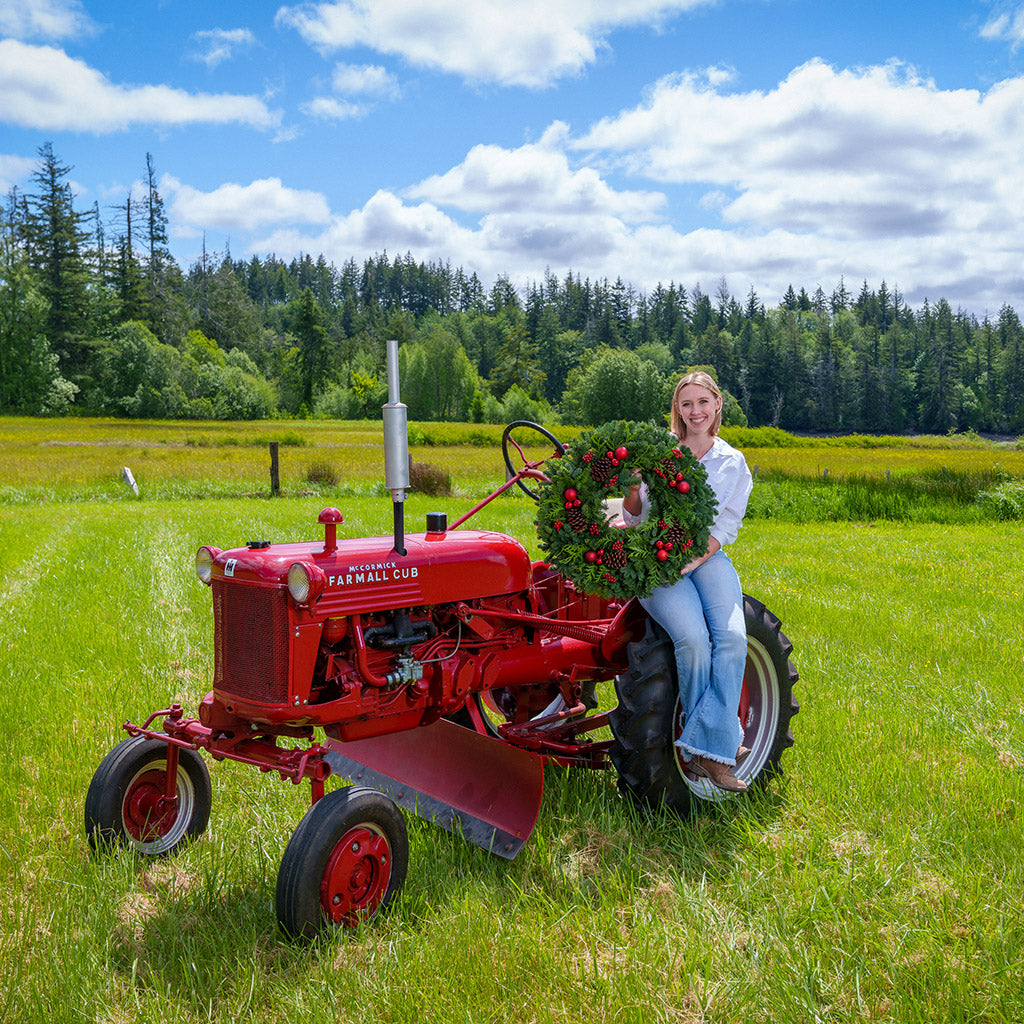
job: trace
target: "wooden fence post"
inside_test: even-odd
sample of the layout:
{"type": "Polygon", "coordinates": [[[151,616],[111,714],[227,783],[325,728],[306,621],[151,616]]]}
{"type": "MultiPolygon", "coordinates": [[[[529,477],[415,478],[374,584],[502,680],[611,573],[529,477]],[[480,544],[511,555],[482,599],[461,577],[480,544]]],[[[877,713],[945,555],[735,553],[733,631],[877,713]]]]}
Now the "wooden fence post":
{"type": "Polygon", "coordinates": [[[279,442],[275,441],[270,441],[269,446],[271,463],[270,468],[271,491],[272,495],[277,496],[280,490],[279,477],[279,463],[278,458],[279,442]]]}

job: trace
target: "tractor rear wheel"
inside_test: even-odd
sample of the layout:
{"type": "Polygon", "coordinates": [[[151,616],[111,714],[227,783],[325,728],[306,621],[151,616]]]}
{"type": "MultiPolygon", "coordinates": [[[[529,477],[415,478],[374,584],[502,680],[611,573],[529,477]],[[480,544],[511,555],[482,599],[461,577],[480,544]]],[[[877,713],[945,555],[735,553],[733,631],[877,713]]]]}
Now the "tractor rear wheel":
{"type": "Polygon", "coordinates": [[[284,853],[278,875],[276,891],[276,912],[281,929],[290,936],[307,940],[339,928],[354,928],[386,910],[400,889],[407,873],[408,843],[405,822],[396,805],[382,793],[365,787],[350,787],[333,791],[316,802],[299,823],[284,853]]]}
{"type": "Polygon", "coordinates": [[[123,844],[145,856],[166,856],[184,842],[197,838],[207,827],[212,804],[211,784],[208,770],[201,756],[191,748],[179,748],[175,800],[170,803],[166,798],[168,743],[138,735],[122,741],[101,762],[90,783],[85,802],[85,828],[91,847],[98,850],[102,845],[123,844]]]}
{"type": "MultiPolygon", "coordinates": [[[[609,717],[614,743],[609,755],[618,772],[620,789],[639,805],[648,808],[669,808],[682,818],[734,796],[691,774],[680,750],[673,745],[681,731],[681,711],[673,646],[665,631],[651,619],[644,639],[629,646],[629,670],[614,680],[619,704],[609,717]]],[[[751,788],[763,787],[772,776],[781,773],[780,761],[783,751],[794,743],[789,723],[800,708],[793,696],[793,686],[799,676],[789,659],[793,647],[782,632],[780,621],[761,602],[744,595],[748,651],[738,715],[743,732],[743,744],[752,751],[735,772],[751,788]]]]}

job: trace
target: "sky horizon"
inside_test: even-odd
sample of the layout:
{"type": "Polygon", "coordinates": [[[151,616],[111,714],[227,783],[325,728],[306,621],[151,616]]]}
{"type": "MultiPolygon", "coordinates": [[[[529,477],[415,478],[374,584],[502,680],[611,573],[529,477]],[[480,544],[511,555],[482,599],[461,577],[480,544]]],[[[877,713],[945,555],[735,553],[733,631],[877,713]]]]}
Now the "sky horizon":
{"type": "Polygon", "coordinates": [[[170,0],[129,8],[104,0],[6,0],[0,11],[0,194],[28,189],[44,143],[68,166],[79,210],[98,204],[105,224],[113,225],[129,191],[139,191],[150,152],[168,217],[172,254],[186,268],[205,249],[238,257],[322,255],[337,266],[383,252],[475,270],[486,288],[502,273],[519,285],[569,273],[594,280],[620,278],[641,291],[670,282],[714,294],[722,280],[741,302],[753,288],[767,305],[778,304],[788,286],[831,292],[842,280],[850,293],[885,282],[914,306],[941,298],[980,317],[1024,304],[1024,0],[929,0],[917,5],[790,0],[462,0],[350,0],[305,4],[233,4],[170,0]]]}

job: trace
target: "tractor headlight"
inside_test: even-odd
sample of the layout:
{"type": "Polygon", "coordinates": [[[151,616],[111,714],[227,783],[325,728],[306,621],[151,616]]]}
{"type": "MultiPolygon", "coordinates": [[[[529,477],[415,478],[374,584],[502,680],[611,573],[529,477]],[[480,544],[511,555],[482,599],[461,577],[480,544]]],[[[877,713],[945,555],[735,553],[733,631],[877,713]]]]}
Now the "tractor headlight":
{"type": "Polygon", "coordinates": [[[311,604],[317,600],[323,591],[325,580],[324,574],[318,567],[296,562],[289,567],[287,578],[289,593],[296,604],[303,605],[311,604]]]}
{"type": "Polygon", "coordinates": [[[199,578],[203,583],[209,586],[211,583],[212,571],[212,567],[216,558],[220,554],[220,550],[212,547],[204,546],[197,551],[195,565],[196,571],[199,578]]]}

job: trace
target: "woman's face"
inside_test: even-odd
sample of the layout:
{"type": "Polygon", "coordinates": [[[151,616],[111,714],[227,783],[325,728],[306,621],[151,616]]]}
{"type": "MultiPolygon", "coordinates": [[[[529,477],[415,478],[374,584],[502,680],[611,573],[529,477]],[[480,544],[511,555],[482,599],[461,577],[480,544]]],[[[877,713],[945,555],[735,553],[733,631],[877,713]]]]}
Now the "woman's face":
{"type": "Polygon", "coordinates": [[[722,400],[707,389],[695,383],[691,383],[684,386],[677,395],[677,410],[686,429],[687,437],[708,435],[721,407],[722,400]]]}

